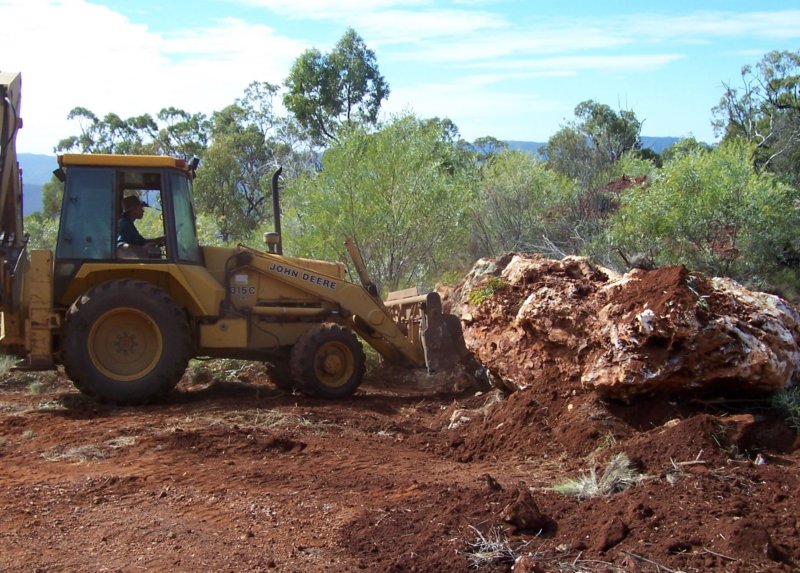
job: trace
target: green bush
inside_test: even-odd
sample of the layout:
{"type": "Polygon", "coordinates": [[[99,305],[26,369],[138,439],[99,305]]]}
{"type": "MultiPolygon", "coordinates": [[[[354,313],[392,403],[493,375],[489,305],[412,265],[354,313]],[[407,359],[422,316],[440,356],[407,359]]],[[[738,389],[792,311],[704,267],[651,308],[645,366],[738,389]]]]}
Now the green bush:
{"type": "Polygon", "coordinates": [[[478,306],[493,296],[495,292],[508,286],[508,283],[497,277],[489,277],[485,284],[470,291],[468,297],[469,303],[473,306],[478,306]]]}

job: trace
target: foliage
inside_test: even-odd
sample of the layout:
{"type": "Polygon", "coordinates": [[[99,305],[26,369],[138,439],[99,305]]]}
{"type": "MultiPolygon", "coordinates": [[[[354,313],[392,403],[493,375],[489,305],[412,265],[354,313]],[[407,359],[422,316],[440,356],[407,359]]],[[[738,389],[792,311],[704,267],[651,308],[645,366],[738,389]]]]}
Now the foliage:
{"type": "Polygon", "coordinates": [[[54,250],[56,242],[58,230],[58,218],[50,218],[46,217],[37,211],[24,219],[24,229],[29,238],[27,246],[28,250],[41,249],[54,250]]]}
{"type": "Polygon", "coordinates": [[[656,254],[655,262],[659,264],[684,264],[691,268],[715,275],[728,276],[744,281],[767,277],[784,266],[797,253],[796,230],[800,215],[798,208],[798,191],[777,181],[770,175],[756,173],[751,164],[751,147],[739,141],[731,141],[710,152],[690,153],[667,163],[647,188],[634,188],[624,193],[622,208],[613,216],[608,236],[610,243],[630,252],[650,252],[656,254]]]}
{"type": "Polygon", "coordinates": [[[640,134],[641,130],[641,123],[636,117],[634,112],[630,110],[621,110],[617,113],[607,105],[590,100],[586,100],[578,105],[575,109],[575,115],[579,120],[576,126],[579,132],[587,137],[595,150],[604,160],[606,164],[611,164],[620,159],[625,152],[641,148],[640,134]]]}
{"type": "Polygon", "coordinates": [[[441,122],[422,121],[411,115],[402,115],[394,119],[377,133],[369,133],[363,128],[357,127],[342,134],[340,141],[329,148],[323,156],[323,171],[314,177],[306,176],[287,189],[286,196],[290,211],[287,224],[298,255],[346,261],[343,240],[350,237],[361,252],[374,282],[391,290],[431,280],[459,263],[458,256],[467,240],[469,231],[468,216],[473,191],[465,162],[443,131],[441,122]]]}
{"type": "Polygon", "coordinates": [[[663,162],[668,162],[680,157],[692,154],[697,154],[704,152],[711,151],[712,147],[707,144],[698,141],[693,137],[682,138],[662,151],[661,155],[663,162]]]}
{"type": "Polygon", "coordinates": [[[286,107],[315,142],[322,143],[336,140],[341,129],[351,127],[355,124],[375,124],[381,104],[389,94],[389,88],[379,71],[374,52],[367,48],[362,38],[350,27],[329,54],[323,54],[317,49],[306,50],[295,62],[285,83],[288,90],[283,100],[286,107]]]}
{"type": "Polygon", "coordinates": [[[594,152],[589,141],[576,127],[566,126],[550,137],[546,145],[540,149],[540,153],[547,161],[550,168],[563,176],[578,182],[584,188],[589,188],[595,179],[597,174],[601,172],[605,165],[600,155],[594,152]]]}
{"type": "Polygon", "coordinates": [[[564,127],[551,137],[541,151],[555,171],[578,181],[586,189],[597,183],[597,175],[610,167],[627,152],[641,149],[641,124],[633,111],[627,110],[614,111],[607,105],[590,100],[586,100],[577,105],[574,112],[576,120],[564,127]]]}
{"type": "Polygon", "coordinates": [[[578,190],[573,182],[550,169],[547,164],[522,151],[501,151],[483,168],[478,202],[474,214],[479,255],[494,255],[505,252],[518,251],[535,251],[558,256],[570,248],[578,201],[578,190]]]}
{"type": "Polygon", "coordinates": [[[600,496],[605,496],[622,491],[642,480],[644,476],[638,473],[625,453],[617,453],[608,463],[602,475],[598,478],[595,468],[590,468],[590,473],[575,479],[571,479],[556,485],[552,489],[560,493],[577,497],[582,500],[600,496]]]}
{"type": "Polygon", "coordinates": [[[484,164],[495,157],[501,152],[508,149],[509,147],[508,143],[491,136],[484,136],[474,140],[470,146],[473,151],[477,154],[476,158],[479,163],[484,164]]]}
{"type": "Polygon", "coordinates": [[[776,410],[785,418],[787,422],[796,432],[800,433],[800,387],[795,387],[781,391],[774,394],[771,401],[772,408],[776,410]]]}
{"type": "Polygon", "coordinates": [[[48,219],[52,219],[60,217],[61,207],[64,188],[64,183],[60,181],[53,175],[50,180],[42,187],[42,208],[41,213],[44,218],[48,219]]]}
{"type": "Polygon", "coordinates": [[[63,139],[56,145],[56,150],[60,152],[130,154],[154,154],[171,155],[186,159],[201,154],[207,143],[209,123],[203,114],[190,114],[172,107],[163,109],[157,116],[158,123],[149,113],[124,119],[114,113],[108,113],[102,119],[86,108],[76,107],[69,112],[67,119],[79,121],[80,134],[63,139]]]}
{"type": "MultiPolygon", "coordinates": [[[[273,99],[279,87],[265,82],[254,82],[248,86],[242,99],[212,115],[212,130],[213,142],[207,150],[195,182],[195,197],[199,211],[211,214],[215,219],[223,242],[241,240],[250,235],[261,222],[272,219],[271,183],[272,175],[278,165],[275,151],[286,149],[280,143],[278,133],[283,121],[274,114],[273,99]]],[[[284,154],[284,159],[291,159],[284,154]]]]}
{"type": "Polygon", "coordinates": [[[800,107],[800,52],[773,51],[766,54],[756,66],[744,66],[741,71],[741,84],[738,88],[725,84],[725,91],[719,104],[713,109],[715,131],[726,139],[743,138],[755,145],[753,160],[756,165],[770,170],[795,186],[800,185],[800,107]]]}
{"type": "Polygon", "coordinates": [[[508,286],[508,283],[497,277],[492,276],[483,284],[481,286],[471,290],[468,296],[469,302],[472,306],[477,306],[493,296],[495,292],[508,286]]]}

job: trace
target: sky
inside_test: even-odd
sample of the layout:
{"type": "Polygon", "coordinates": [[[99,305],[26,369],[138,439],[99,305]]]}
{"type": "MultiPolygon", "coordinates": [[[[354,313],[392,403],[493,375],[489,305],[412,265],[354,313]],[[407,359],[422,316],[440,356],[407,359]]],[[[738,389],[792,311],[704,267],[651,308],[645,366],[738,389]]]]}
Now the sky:
{"type": "Polygon", "coordinates": [[[110,112],[126,118],[171,107],[208,115],[235,102],[253,81],[282,85],[296,59],[308,48],[329,52],[348,29],[353,27],[375,54],[379,69],[391,88],[382,110],[384,120],[408,111],[422,118],[450,118],[467,141],[488,135],[503,140],[544,141],[573,119],[575,106],[589,98],[618,110],[632,110],[643,124],[642,135],[688,137],[714,143],[711,109],[720,101],[725,85],[741,86],[741,67],[756,64],[771,50],[800,51],[800,3],[796,0],[713,0],[637,2],[616,0],[161,0],[0,0],[0,72],[22,72],[22,113],[24,125],[17,138],[17,152],[50,154],[61,139],[81,133],[79,123],[66,117],[74,107],[83,107],[101,117],[110,112]]]}

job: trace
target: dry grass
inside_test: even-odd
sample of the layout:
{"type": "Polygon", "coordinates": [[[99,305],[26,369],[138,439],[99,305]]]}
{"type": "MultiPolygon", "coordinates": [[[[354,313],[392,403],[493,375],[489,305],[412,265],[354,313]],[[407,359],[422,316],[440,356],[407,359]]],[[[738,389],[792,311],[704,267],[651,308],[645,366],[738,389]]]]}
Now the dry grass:
{"type": "Polygon", "coordinates": [[[472,569],[480,569],[505,564],[513,564],[519,555],[518,550],[514,549],[508,540],[502,528],[494,526],[485,534],[473,526],[469,526],[474,530],[476,537],[474,541],[467,543],[467,549],[464,553],[472,569]]]}
{"type": "Polygon", "coordinates": [[[598,477],[596,470],[592,468],[589,473],[575,479],[571,479],[556,485],[552,489],[560,493],[577,497],[583,499],[609,495],[626,489],[645,477],[636,471],[629,459],[624,453],[618,453],[608,463],[602,475],[598,477]]]}
{"type": "Polygon", "coordinates": [[[68,448],[57,446],[51,448],[41,455],[46,460],[52,462],[63,462],[68,461],[80,463],[105,459],[109,457],[108,453],[95,445],[86,445],[68,448]]]}

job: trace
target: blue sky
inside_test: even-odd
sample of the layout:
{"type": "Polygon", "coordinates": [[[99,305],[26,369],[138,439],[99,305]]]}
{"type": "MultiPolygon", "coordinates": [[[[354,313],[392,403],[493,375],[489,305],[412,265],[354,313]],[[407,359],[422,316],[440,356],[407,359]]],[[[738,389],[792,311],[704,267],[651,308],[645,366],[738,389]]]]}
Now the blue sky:
{"type": "Polygon", "coordinates": [[[0,0],[0,71],[22,71],[24,128],[18,136],[18,151],[49,154],[60,139],[80,132],[76,122],[65,119],[72,108],[82,106],[101,116],[111,111],[127,118],[171,106],[208,114],[234,102],[252,80],[282,84],[296,58],[308,47],[329,51],[349,26],[354,28],[373,51],[392,92],[383,109],[386,116],[410,110],[421,117],[450,117],[469,141],[487,134],[505,140],[544,141],[573,117],[573,110],[582,100],[593,99],[617,109],[632,109],[643,123],[644,136],[693,136],[712,143],[711,108],[719,102],[725,84],[738,85],[742,65],[755,65],[768,50],[800,51],[800,4],[797,0],[626,2],[611,0],[448,0],[164,0],[157,2],[126,0],[0,0]]]}

